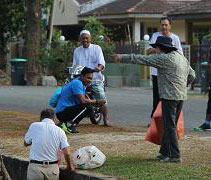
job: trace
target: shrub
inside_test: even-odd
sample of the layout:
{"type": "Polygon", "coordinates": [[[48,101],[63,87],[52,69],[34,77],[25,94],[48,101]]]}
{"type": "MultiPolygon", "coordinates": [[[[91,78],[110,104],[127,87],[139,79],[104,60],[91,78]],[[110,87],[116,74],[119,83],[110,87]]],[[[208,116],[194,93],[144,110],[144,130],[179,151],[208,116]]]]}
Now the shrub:
{"type": "Polygon", "coordinates": [[[103,25],[103,24],[94,17],[92,16],[90,16],[84,28],[84,29],[89,30],[92,36],[92,43],[97,44],[100,46],[101,46],[102,50],[103,51],[106,62],[108,62],[110,61],[109,57],[110,57],[109,55],[113,53],[115,48],[113,41],[111,41],[109,35],[108,31],[103,25]]]}
{"type": "Polygon", "coordinates": [[[40,57],[39,61],[42,67],[42,73],[46,75],[52,75],[56,78],[58,82],[60,82],[64,81],[64,71],[67,66],[70,66],[73,58],[73,52],[77,45],[75,42],[70,43],[70,42],[63,44],[57,42],[57,43],[52,44],[51,48],[49,48],[45,47],[41,49],[40,57]]]}

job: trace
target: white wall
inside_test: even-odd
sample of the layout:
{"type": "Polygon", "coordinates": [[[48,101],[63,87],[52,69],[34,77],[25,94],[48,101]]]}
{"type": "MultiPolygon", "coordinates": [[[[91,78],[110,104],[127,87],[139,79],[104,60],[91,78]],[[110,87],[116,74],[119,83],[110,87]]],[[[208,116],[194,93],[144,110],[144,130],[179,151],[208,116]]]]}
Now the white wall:
{"type": "Polygon", "coordinates": [[[187,29],[186,30],[186,25],[184,20],[176,21],[177,20],[173,21],[172,25],[172,29],[171,31],[179,36],[181,42],[185,42],[187,43],[186,31],[187,29]]]}
{"type": "MultiPolygon", "coordinates": [[[[186,42],[187,39],[185,35],[186,30],[185,26],[186,27],[185,21],[184,20],[178,21],[174,20],[176,21],[173,21],[171,31],[172,32],[178,35],[181,41],[182,42],[186,42]]],[[[145,25],[144,28],[145,26],[144,30],[146,34],[147,32],[147,28],[149,27],[153,28],[151,27],[157,27],[158,31],[160,30],[160,24],[159,20],[161,19],[156,19],[154,20],[149,20],[145,21],[145,25]]]]}
{"type": "Polygon", "coordinates": [[[54,16],[53,21],[53,25],[71,25],[78,24],[78,16],[77,18],[78,12],[78,7],[76,3],[72,0],[55,0],[54,16]]]}

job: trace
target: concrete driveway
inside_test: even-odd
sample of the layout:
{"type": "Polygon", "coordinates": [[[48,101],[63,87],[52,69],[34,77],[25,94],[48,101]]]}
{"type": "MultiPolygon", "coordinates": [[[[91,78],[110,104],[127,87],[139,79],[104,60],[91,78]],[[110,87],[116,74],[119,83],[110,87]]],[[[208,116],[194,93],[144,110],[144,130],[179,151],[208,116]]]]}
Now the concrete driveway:
{"type": "MultiPolygon", "coordinates": [[[[129,88],[126,87],[122,88],[107,88],[106,92],[109,103],[110,115],[110,119],[113,124],[118,125],[130,127],[146,126],[150,120],[150,116],[152,104],[152,90],[144,88],[129,88]]],[[[26,112],[38,113],[44,108],[48,107],[48,101],[55,87],[43,87],[21,86],[13,86],[7,87],[2,86],[4,87],[0,87],[0,109],[6,110],[26,112]]],[[[205,97],[197,96],[189,96],[190,99],[185,102],[183,110],[185,119],[185,129],[191,129],[200,125],[204,120],[205,116],[207,99],[205,97]]]]}

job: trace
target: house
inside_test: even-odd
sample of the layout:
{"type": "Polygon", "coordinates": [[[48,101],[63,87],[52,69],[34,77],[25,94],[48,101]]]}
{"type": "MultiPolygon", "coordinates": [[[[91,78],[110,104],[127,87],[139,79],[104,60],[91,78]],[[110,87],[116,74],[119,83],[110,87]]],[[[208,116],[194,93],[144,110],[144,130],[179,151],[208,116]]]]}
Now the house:
{"type": "MultiPolygon", "coordinates": [[[[54,25],[62,29],[64,34],[68,38],[74,37],[83,27],[84,24],[88,17],[93,15],[102,22],[106,26],[113,31],[113,40],[124,40],[128,41],[139,42],[143,37],[145,33],[150,35],[154,32],[159,30],[159,19],[164,16],[165,16],[170,12],[181,7],[188,7],[188,5],[192,3],[201,2],[201,0],[135,0],[71,0],[58,0],[57,5],[57,12],[55,15],[54,25]],[[61,19],[65,15],[70,17],[61,19]],[[71,19],[77,20],[72,22],[71,19]],[[66,1],[66,6],[61,4],[65,4],[66,1]],[[76,7],[77,9],[77,15],[76,12],[76,7]],[[60,14],[63,13],[63,16],[60,14]]],[[[173,21],[172,31],[179,35],[182,42],[187,43],[188,39],[184,29],[187,25],[185,19],[177,19],[174,23],[173,21]]]]}
{"type": "Polygon", "coordinates": [[[195,39],[196,40],[201,41],[202,37],[207,34],[211,32],[211,1],[209,0],[200,0],[202,1],[190,3],[189,5],[184,8],[182,8],[180,7],[168,13],[168,16],[172,17],[175,21],[179,21],[182,20],[185,22],[185,26],[180,27],[183,29],[184,33],[186,36],[186,42],[189,44],[193,44],[195,39]]]}
{"type": "Polygon", "coordinates": [[[191,45],[191,63],[197,74],[197,78],[195,81],[195,83],[200,85],[204,92],[207,87],[208,83],[211,79],[211,71],[210,67],[211,59],[211,1],[209,0],[200,0],[202,1],[192,3],[188,6],[185,8],[178,8],[173,11],[171,11],[167,14],[171,17],[176,21],[180,20],[184,20],[185,22],[185,26],[181,27],[184,31],[184,34],[186,34],[187,43],[191,45]],[[209,36],[209,41],[208,39],[209,36]]]}
{"type": "Polygon", "coordinates": [[[62,34],[64,35],[66,39],[71,40],[77,40],[79,34],[84,25],[84,23],[80,21],[79,16],[81,13],[85,13],[108,3],[115,0],[55,0],[54,3],[54,10],[53,23],[54,27],[57,27],[62,30],[62,34]]]}
{"type": "MultiPolygon", "coordinates": [[[[211,0],[58,0],[57,5],[57,13],[55,13],[54,25],[59,27],[62,31],[63,35],[68,39],[72,39],[76,40],[80,31],[83,27],[88,17],[94,15],[99,20],[108,28],[113,32],[112,39],[115,41],[121,41],[138,42],[143,39],[145,34],[151,35],[154,32],[159,31],[160,27],[159,21],[162,16],[169,16],[173,18],[172,31],[180,37],[181,42],[184,44],[193,44],[196,40],[200,41],[204,35],[209,33],[211,30],[211,0]],[[62,5],[62,3],[67,3],[70,5],[62,5]],[[68,16],[68,18],[62,17],[64,16],[68,16]]],[[[142,67],[140,71],[135,76],[141,76],[142,80],[146,81],[149,76],[149,72],[148,69],[142,67]]],[[[136,79],[132,75],[130,79],[136,79]]]]}

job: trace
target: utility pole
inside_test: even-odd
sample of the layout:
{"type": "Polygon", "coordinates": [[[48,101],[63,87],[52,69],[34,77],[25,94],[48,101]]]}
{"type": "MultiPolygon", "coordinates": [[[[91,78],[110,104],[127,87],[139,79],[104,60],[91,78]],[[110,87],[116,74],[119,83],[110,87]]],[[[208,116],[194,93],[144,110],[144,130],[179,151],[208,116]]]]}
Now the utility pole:
{"type": "Polygon", "coordinates": [[[56,1],[57,0],[53,0],[50,11],[49,21],[48,26],[47,42],[47,46],[50,47],[52,39],[53,30],[53,26],[54,12],[56,1]]]}

